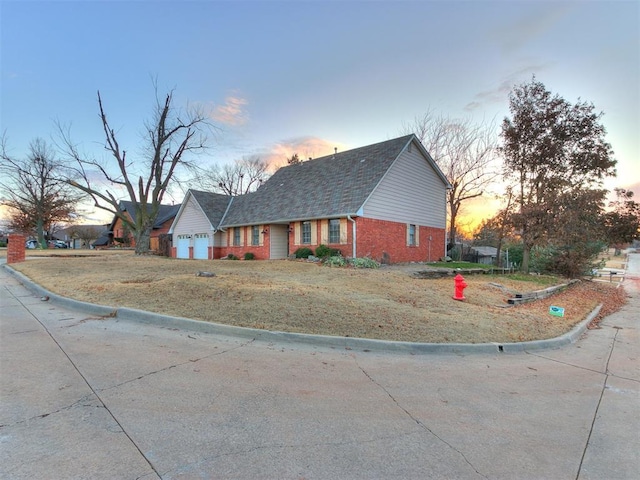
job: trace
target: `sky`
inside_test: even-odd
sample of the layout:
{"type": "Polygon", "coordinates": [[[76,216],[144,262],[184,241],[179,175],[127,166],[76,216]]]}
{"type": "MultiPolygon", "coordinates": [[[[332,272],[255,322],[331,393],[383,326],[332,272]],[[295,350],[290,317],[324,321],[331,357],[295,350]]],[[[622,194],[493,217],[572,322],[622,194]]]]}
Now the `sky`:
{"type": "MultiPolygon", "coordinates": [[[[154,82],[160,95],[173,90],[176,107],[200,106],[216,127],[208,154],[198,160],[203,164],[224,164],[252,155],[281,164],[295,152],[305,159],[392,139],[405,133],[403,127],[427,112],[499,125],[508,112],[509,90],[535,76],[551,91],[571,102],[588,101],[605,114],[602,119],[617,160],[618,177],[607,181],[605,186],[631,189],[640,200],[640,2],[634,1],[350,1],[60,1],[0,0],[0,129],[13,156],[25,156],[33,138],[55,139],[57,122],[69,126],[73,140],[97,156],[103,155],[104,138],[98,113],[97,92],[101,94],[106,113],[125,150],[139,152],[144,122],[150,118],[156,100],[154,82]]],[[[497,204],[486,198],[463,211],[474,222],[491,215],[497,204]]]]}

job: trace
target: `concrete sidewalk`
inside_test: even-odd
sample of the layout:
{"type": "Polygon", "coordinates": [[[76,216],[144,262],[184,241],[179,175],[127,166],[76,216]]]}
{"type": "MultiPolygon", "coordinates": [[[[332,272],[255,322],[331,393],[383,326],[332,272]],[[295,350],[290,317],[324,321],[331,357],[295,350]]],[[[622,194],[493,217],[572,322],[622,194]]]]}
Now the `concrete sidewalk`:
{"type": "Polygon", "coordinates": [[[87,314],[42,301],[0,268],[0,397],[0,478],[317,479],[523,478],[633,479],[640,470],[640,354],[638,330],[640,315],[640,279],[627,277],[628,306],[603,321],[600,329],[588,331],[574,344],[559,349],[518,353],[433,354],[423,355],[374,353],[353,349],[242,338],[87,314]]]}

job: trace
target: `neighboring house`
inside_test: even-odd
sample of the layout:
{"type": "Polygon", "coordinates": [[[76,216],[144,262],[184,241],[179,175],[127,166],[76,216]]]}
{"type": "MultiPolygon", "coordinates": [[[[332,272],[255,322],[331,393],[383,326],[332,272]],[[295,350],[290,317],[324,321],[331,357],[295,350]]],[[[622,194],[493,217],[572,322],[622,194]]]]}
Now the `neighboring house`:
{"type": "MultiPolygon", "coordinates": [[[[156,251],[159,249],[159,237],[163,234],[167,234],[176,215],[180,208],[180,205],[160,205],[158,215],[153,227],[150,237],[150,249],[156,251]]],[[[121,219],[114,215],[114,218],[111,223],[109,229],[109,246],[115,243],[124,244],[131,247],[135,247],[135,240],[123,223],[121,219]]],[[[133,207],[133,203],[129,201],[120,201],[119,208],[135,222],[135,211],[133,207]]]]}
{"type": "Polygon", "coordinates": [[[497,248],[490,246],[472,246],[468,247],[468,251],[463,257],[464,260],[476,263],[491,265],[495,265],[497,257],[497,248]]]}
{"type": "Polygon", "coordinates": [[[82,224],[78,225],[73,225],[60,230],[54,234],[53,239],[63,240],[68,246],[68,247],[73,249],[90,248],[101,236],[107,232],[109,225],[89,225],[82,224]]]}
{"type": "Polygon", "coordinates": [[[314,249],[321,244],[338,249],[347,257],[369,257],[387,263],[436,260],[445,254],[446,202],[447,179],[415,136],[410,135],[280,168],[255,192],[235,197],[191,190],[187,194],[169,230],[173,239],[172,257],[216,259],[232,254],[240,258],[247,252],[253,253],[256,259],[284,259],[301,247],[314,249]]]}

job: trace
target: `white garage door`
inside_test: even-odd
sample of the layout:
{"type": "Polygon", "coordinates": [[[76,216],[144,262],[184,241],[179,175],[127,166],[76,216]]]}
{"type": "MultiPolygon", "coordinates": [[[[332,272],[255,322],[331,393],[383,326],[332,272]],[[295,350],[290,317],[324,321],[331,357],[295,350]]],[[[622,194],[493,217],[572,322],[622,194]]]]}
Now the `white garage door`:
{"type": "Polygon", "coordinates": [[[179,235],[177,241],[176,258],[187,259],[189,258],[189,250],[190,240],[189,236],[185,235],[179,235]]]}
{"type": "Polygon", "coordinates": [[[194,259],[208,259],[208,252],[209,240],[207,234],[196,234],[194,241],[194,259]]]}

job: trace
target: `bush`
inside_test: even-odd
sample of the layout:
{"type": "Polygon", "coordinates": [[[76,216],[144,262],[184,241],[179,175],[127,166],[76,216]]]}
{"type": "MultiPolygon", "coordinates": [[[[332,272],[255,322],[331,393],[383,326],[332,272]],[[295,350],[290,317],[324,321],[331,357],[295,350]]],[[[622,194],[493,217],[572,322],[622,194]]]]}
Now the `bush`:
{"type": "Polygon", "coordinates": [[[347,263],[345,259],[341,256],[330,256],[332,257],[328,257],[323,260],[323,264],[330,267],[343,267],[347,265],[347,263]]]}
{"type": "Polygon", "coordinates": [[[351,264],[356,268],[378,268],[380,267],[380,263],[370,258],[355,258],[351,260],[351,264]]]}
{"type": "Polygon", "coordinates": [[[540,246],[535,246],[530,250],[529,269],[530,272],[539,273],[548,273],[553,271],[553,264],[555,263],[558,252],[557,248],[553,246],[548,246],[544,247],[540,246]]]}
{"type": "Polygon", "coordinates": [[[231,260],[239,260],[239,257],[235,256],[235,255],[230,253],[230,254],[227,255],[226,259],[231,260]]]}
{"type": "Polygon", "coordinates": [[[313,250],[307,247],[302,247],[297,249],[294,253],[295,257],[299,259],[303,259],[302,258],[306,259],[314,253],[313,250]]]}
{"type": "Polygon", "coordinates": [[[255,259],[255,255],[254,254],[250,252],[246,252],[244,255],[244,260],[253,260],[255,259]]]}
{"type": "Polygon", "coordinates": [[[553,250],[553,254],[552,261],[547,264],[547,272],[558,274],[570,278],[577,278],[584,275],[590,274],[594,268],[598,268],[599,264],[597,258],[598,254],[601,250],[601,245],[597,242],[590,242],[584,244],[558,247],[553,250]]]}
{"type": "Polygon", "coordinates": [[[368,258],[356,258],[347,260],[340,255],[327,257],[323,260],[323,264],[330,267],[339,267],[352,266],[355,268],[379,268],[381,264],[372,259],[368,258]]]}
{"type": "Polygon", "coordinates": [[[316,248],[315,255],[316,256],[320,258],[326,258],[336,256],[342,256],[341,250],[337,249],[331,248],[323,244],[321,244],[316,248]]]}

